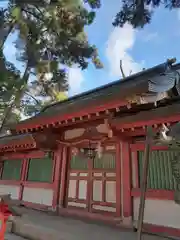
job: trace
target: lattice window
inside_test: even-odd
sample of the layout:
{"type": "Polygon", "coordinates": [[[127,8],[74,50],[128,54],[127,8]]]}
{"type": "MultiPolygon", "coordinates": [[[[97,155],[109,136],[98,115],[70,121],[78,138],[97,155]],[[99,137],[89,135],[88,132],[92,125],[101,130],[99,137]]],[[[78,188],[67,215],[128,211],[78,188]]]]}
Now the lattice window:
{"type": "Polygon", "coordinates": [[[71,156],[70,167],[73,171],[73,169],[76,170],[84,170],[88,169],[88,160],[83,154],[79,152],[77,155],[73,155],[71,156]]]}
{"type": "MultiPolygon", "coordinates": [[[[150,159],[148,175],[148,180],[147,185],[149,189],[156,189],[173,190],[177,190],[178,187],[175,180],[173,176],[171,165],[171,159],[173,159],[177,154],[176,152],[170,151],[165,151],[155,150],[157,151],[152,151],[150,155],[150,159]]],[[[138,161],[139,177],[139,181],[140,183],[142,179],[143,169],[143,158],[144,152],[142,151],[138,151],[138,161]]]]}
{"type": "Polygon", "coordinates": [[[115,156],[115,152],[105,152],[107,153],[103,153],[101,158],[97,158],[99,157],[97,155],[96,158],[95,157],[93,166],[95,169],[115,169],[115,164],[116,160],[115,156]]]}
{"type": "Polygon", "coordinates": [[[16,160],[12,159],[14,160],[5,160],[3,165],[3,169],[1,179],[4,180],[20,180],[21,176],[21,172],[22,160],[18,159],[16,160]]]}
{"type": "Polygon", "coordinates": [[[27,180],[29,181],[44,182],[50,182],[52,181],[53,167],[53,157],[48,155],[43,158],[36,158],[30,159],[29,164],[27,180]]]}

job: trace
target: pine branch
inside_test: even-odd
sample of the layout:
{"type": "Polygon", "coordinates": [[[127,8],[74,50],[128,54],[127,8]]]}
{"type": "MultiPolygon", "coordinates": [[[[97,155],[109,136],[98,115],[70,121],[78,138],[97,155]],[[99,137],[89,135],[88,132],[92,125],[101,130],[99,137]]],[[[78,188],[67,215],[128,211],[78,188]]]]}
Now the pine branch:
{"type": "Polygon", "coordinates": [[[120,60],[120,68],[123,79],[127,77],[125,76],[122,64],[122,60],[120,60]]]}
{"type": "Polygon", "coordinates": [[[17,105],[22,97],[26,88],[27,83],[29,78],[29,69],[28,62],[22,79],[25,81],[23,81],[24,83],[19,90],[17,90],[15,94],[15,98],[13,102],[12,100],[12,103],[10,103],[9,107],[6,108],[4,114],[3,113],[3,118],[0,128],[0,134],[1,132],[4,127],[4,126],[9,118],[12,111],[13,107],[17,106],[17,105]]]}
{"type": "Polygon", "coordinates": [[[21,9],[21,10],[28,14],[32,15],[32,16],[41,21],[44,22],[43,18],[42,18],[38,15],[37,15],[34,13],[26,9],[22,8],[21,9]]]}
{"type": "Polygon", "coordinates": [[[27,92],[25,92],[25,94],[32,98],[37,104],[40,104],[40,100],[39,102],[34,96],[27,92]]]}

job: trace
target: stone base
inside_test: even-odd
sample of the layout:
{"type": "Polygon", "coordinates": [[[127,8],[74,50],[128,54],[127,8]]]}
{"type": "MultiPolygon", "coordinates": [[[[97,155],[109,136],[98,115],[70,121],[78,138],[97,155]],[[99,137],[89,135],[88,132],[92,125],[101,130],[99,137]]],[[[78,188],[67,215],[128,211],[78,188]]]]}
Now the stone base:
{"type": "Polygon", "coordinates": [[[124,227],[129,228],[133,228],[133,224],[132,217],[124,217],[122,221],[123,228],[124,227]]]}

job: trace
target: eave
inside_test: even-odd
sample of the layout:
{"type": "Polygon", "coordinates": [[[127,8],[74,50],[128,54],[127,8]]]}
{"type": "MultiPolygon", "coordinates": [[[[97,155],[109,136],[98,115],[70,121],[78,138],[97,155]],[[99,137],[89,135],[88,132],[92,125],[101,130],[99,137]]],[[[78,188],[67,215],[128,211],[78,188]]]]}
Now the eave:
{"type": "Polygon", "coordinates": [[[50,151],[57,148],[57,142],[59,135],[54,134],[52,133],[45,132],[41,133],[26,134],[16,135],[12,135],[4,137],[0,139],[0,154],[4,153],[5,152],[17,152],[36,149],[41,150],[47,151],[51,150],[50,151]],[[48,140],[51,139],[51,141],[48,140]]]}
{"type": "Polygon", "coordinates": [[[33,149],[37,148],[36,147],[36,142],[34,140],[33,136],[30,134],[22,134],[24,135],[7,136],[0,138],[0,154],[6,152],[10,152],[23,151],[33,149]]]}
{"type": "MultiPolygon", "coordinates": [[[[147,70],[141,72],[128,77],[124,80],[118,81],[93,90],[76,96],[62,102],[51,105],[48,107],[44,108],[42,112],[36,116],[27,120],[21,122],[14,127],[13,132],[20,134],[30,132],[37,132],[43,129],[54,128],[60,128],[78,123],[84,122],[89,120],[93,120],[97,118],[109,117],[109,115],[122,111],[122,109],[126,108],[128,109],[132,107],[132,100],[134,96],[136,97],[149,91],[148,78],[155,77],[159,74],[163,73],[163,70],[166,63],[164,63],[147,70]]],[[[172,70],[180,69],[180,64],[175,64],[177,65],[172,66],[172,70]]]]}
{"type": "MultiPolygon", "coordinates": [[[[175,102],[171,104],[164,106],[160,106],[156,108],[140,111],[134,114],[131,113],[127,116],[116,116],[109,118],[109,122],[114,132],[114,137],[121,139],[127,139],[131,140],[138,136],[145,136],[146,132],[146,126],[153,126],[154,132],[158,132],[163,123],[168,126],[172,125],[180,120],[180,99],[175,102]]],[[[7,152],[12,152],[23,151],[33,149],[39,149],[47,151],[57,149],[58,145],[61,141],[61,137],[60,134],[56,134],[50,130],[46,131],[29,134],[25,134],[12,136],[8,136],[0,139],[0,154],[7,152]],[[48,140],[51,139],[51,141],[48,140]]],[[[99,124],[101,121],[99,119],[99,124]]],[[[96,121],[96,126],[98,123],[96,121]]],[[[68,143],[71,145],[71,142],[68,143]]]]}
{"type": "Polygon", "coordinates": [[[123,117],[116,117],[111,120],[111,124],[116,127],[119,131],[128,136],[143,135],[145,134],[145,130],[147,126],[152,126],[156,132],[163,124],[169,126],[180,121],[180,101],[176,102],[171,105],[160,107],[145,111],[142,111],[135,114],[123,117]]]}

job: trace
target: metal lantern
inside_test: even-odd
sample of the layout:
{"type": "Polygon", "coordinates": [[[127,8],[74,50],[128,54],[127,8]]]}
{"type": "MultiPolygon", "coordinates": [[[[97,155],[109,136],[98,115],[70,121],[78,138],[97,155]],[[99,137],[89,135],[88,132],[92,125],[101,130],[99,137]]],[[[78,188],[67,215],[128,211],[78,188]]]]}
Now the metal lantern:
{"type": "Polygon", "coordinates": [[[84,156],[85,155],[90,159],[94,159],[96,155],[96,149],[91,146],[91,142],[89,142],[89,147],[87,148],[83,148],[84,152],[84,156]]]}

